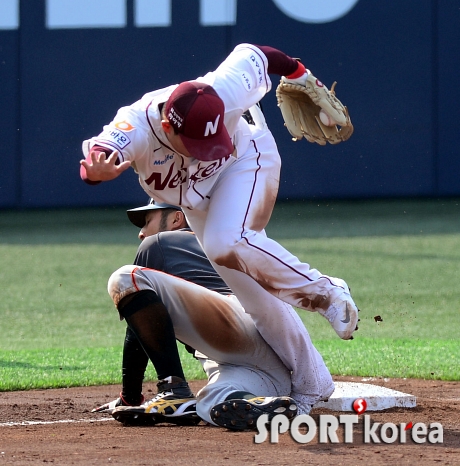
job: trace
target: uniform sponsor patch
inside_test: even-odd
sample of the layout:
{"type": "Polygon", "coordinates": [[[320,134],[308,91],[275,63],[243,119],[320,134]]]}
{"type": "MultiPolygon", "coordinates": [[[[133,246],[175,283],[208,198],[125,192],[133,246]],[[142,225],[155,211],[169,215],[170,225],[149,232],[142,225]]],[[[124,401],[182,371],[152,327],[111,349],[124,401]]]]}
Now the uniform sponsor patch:
{"type": "Polygon", "coordinates": [[[254,71],[256,76],[256,86],[258,86],[262,84],[264,79],[264,67],[263,63],[261,59],[257,54],[253,53],[246,58],[246,59],[250,64],[254,71]]]}
{"type": "Polygon", "coordinates": [[[115,128],[110,128],[102,132],[99,138],[103,138],[107,140],[112,142],[121,149],[124,149],[127,145],[131,143],[131,141],[127,134],[115,128]]]}
{"type": "Polygon", "coordinates": [[[174,156],[170,154],[167,154],[163,160],[156,160],[152,163],[155,165],[162,165],[171,160],[175,157],[174,156]]]}
{"type": "Polygon", "coordinates": [[[125,132],[129,132],[135,129],[135,127],[125,120],[119,122],[116,122],[114,125],[116,128],[120,130],[125,132]]]}
{"type": "Polygon", "coordinates": [[[250,73],[244,72],[241,75],[242,83],[243,81],[243,86],[247,92],[249,92],[254,88],[254,84],[252,76],[251,77],[250,73]]]}

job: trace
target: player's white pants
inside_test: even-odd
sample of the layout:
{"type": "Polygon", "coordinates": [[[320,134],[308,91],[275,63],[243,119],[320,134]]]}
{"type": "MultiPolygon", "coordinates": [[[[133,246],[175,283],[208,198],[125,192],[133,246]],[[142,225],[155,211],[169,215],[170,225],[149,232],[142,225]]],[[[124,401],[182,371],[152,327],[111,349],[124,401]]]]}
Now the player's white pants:
{"type": "Polygon", "coordinates": [[[190,225],[202,244],[208,258],[218,265],[245,273],[254,279],[260,286],[287,303],[310,311],[327,310],[335,299],[344,293],[345,289],[341,282],[319,272],[307,263],[303,263],[295,256],[275,241],[267,237],[264,231],[272,213],[278,190],[281,161],[272,134],[267,130],[254,129],[253,137],[245,154],[239,154],[237,160],[222,172],[211,191],[209,203],[205,209],[183,209],[190,225]]]}
{"type": "Polygon", "coordinates": [[[331,304],[344,293],[344,289],[339,282],[304,263],[276,242],[266,237],[264,229],[268,222],[276,199],[279,181],[280,159],[274,139],[268,130],[254,128],[253,138],[246,152],[238,155],[238,159],[221,174],[212,191],[206,211],[183,209],[189,223],[217,271],[234,292],[246,310],[252,317],[259,332],[292,371],[293,393],[303,394],[316,401],[324,396],[330,395],[333,389],[332,379],[322,359],[312,345],[309,335],[297,314],[289,304],[312,311],[327,310],[331,304]]]}
{"type": "Polygon", "coordinates": [[[197,394],[197,413],[205,420],[211,423],[210,410],[214,405],[223,401],[231,392],[243,390],[259,396],[285,396],[291,393],[291,374],[269,345],[262,338],[256,328],[252,319],[244,310],[234,295],[225,296],[200,286],[156,270],[130,265],[122,267],[112,274],[108,283],[108,291],[116,306],[123,297],[141,290],[153,290],[161,299],[171,316],[176,336],[180,340],[196,349],[201,354],[197,354],[208,376],[208,385],[197,394]]]}
{"type": "MultiPolygon", "coordinates": [[[[208,377],[208,384],[200,390],[197,395],[197,414],[204,420],[214,425],[216,424],[210,419],[210,412],[213,406],[224,401],[230,393],[238,391],[244,391],[261,396],[288,396],[290,392],[290,375],[287,380],[284,376],[281,385],[279,378],[275,384],[272,376],[268,373],[256,367],[226,364],[219,364],[210,359],[200,358],[200,361],[208,377]]],[[[269,370],[271,374],[274,370],[269,370]]],[[[286,370],[285,366],[282,367],[286,370]]]]}

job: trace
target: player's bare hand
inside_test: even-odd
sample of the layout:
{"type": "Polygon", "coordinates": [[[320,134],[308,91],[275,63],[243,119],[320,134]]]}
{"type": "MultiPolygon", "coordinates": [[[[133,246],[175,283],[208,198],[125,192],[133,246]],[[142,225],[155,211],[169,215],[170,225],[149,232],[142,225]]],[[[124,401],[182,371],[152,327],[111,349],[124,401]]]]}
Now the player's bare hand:
{"type": "Polygon", "coordinates": [[[81,160],[80,164],[85,168],[87,177],[90,181],[108,181],[116,178],[131,166],[131,161],[124,161],[117,165],[118,155],[119,155],[118,151],[114,151],[107,159],[105,152],[91,151],[89,157],[85,160],[81,160]]]}

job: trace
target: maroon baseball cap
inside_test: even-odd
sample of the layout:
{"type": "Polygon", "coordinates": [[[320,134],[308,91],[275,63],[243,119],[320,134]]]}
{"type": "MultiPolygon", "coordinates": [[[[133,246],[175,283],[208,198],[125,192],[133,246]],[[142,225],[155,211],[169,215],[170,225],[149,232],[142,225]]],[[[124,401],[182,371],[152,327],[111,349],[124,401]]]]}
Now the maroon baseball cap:
{"type": "Polygon", "coordinates": [[[225,107],[222,100],[211,86],[197,81],[188,81],[180,84],[173,92],[166,103],[165,113],[171,125],[177,130],[184,145],[194,158],[204,161],[216,160],[230,155],[234,149],[231,139],[224,125],[224,117],[225,107]]]}

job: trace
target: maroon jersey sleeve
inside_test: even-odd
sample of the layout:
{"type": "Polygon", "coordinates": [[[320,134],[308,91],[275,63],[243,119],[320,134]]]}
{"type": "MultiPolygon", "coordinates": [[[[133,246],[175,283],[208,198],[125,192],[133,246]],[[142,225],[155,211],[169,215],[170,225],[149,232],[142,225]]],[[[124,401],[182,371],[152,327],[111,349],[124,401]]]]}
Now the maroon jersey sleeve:
{"type": "Polygon", "coordinates": [[[299,77],[306,72],[304,65],[297,60],[288,56],[284,52],[269,46],[263,46],[255,45],[266,55],[268,62],[268,74],[275,74],[293,79],[299,77]]]}

